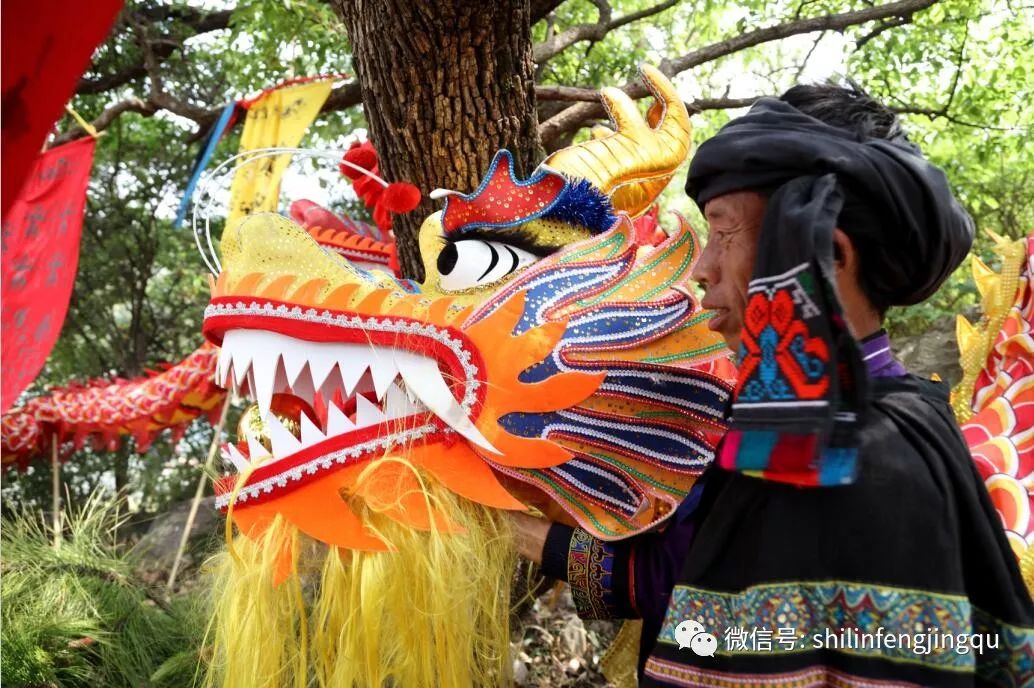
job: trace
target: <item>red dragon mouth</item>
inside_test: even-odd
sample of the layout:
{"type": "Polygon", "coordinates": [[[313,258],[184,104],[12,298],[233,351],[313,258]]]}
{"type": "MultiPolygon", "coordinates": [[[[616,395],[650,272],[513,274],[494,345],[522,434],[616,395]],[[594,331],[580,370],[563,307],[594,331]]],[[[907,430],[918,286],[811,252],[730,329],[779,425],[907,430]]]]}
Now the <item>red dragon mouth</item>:
{"type": "Polygon", "coordinates": [[[263,299],[215,299],[206,314],[205,333],[222,342],[215,380],[226,387],[253,398],[256,404],[237,444],[224,445],[224,457],[241,472],[250,471],[250,479],[237,498],[244,502],[291,482],[304,482],[326,469],[398,446],[454,432],[491,454],[496,450],[474,425],[483,395],[482,372],[477,350],[454,328],[436,326],[402,317],[373,319],[326,310],[302,309],[263,299]],[[309,339],[301,339],[275,330],[302,330],[309,339]]]}

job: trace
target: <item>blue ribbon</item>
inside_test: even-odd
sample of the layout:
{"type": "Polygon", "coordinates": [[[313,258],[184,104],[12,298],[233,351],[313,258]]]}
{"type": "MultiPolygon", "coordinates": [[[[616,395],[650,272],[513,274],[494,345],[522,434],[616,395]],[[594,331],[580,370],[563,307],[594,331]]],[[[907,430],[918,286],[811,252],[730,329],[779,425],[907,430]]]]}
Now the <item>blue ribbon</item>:
{"type": "Polygon", "coordinates": [[[208,165],[214,153],[216,147],[230,121],[236,107],[236,102],[231,102],[224,108],[206,141],[202,154],[195,163],[190,180],[187,185],[184,196],[181,202],[173,225],[175,229],[179,229],[183,223],[197,184],[202,173],[208,165]]]}

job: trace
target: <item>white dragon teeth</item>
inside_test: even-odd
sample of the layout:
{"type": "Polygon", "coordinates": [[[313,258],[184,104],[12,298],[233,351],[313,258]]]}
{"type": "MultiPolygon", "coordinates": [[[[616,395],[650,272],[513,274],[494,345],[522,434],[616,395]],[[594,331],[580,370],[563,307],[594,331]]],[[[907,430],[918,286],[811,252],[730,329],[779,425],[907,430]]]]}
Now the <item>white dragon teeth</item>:
{"type": "Polygon", "coordinates": [[[290,430],[285,428],[276,415],[271,415],[265,422],[265,426],[269,434],[272,448],[273,457],[278,460],[291,455],[301,450],[303,446],[290,430]]]}
{"type": "Polygon", "coordinates": [[[318,388],[322,387],[328,376],[338,363],[333,349],[325,345],[316,344],[308,347],[305,353],[308,363],[314,387],[318,388]]]}
{"type": "Polygon", "coordinates": [[[232,359],[229,348],[222,347],[219,352],[215,377],[215,384],[224,387],[230,387],[232,383],[228,379],[231,368],[232,359]]]}
{"type": "Polygon", "coordinates": [[[330,404],[328,408],[327,433],[328,437],[336,436],[350,432],[357,428],[335,404],[330,404]]]}
{"type": "Polygon", "coordinates": [[[294,380],[290,384],[292,394],[308,401],[314,400],[315,394],[315,389],[306,364],[295,378],[288,378],[294,380]]]}
{"type": "Polygon", "coordinates": [[[248,469],[248,459],[244,457],[233,443],[223,446],[222,457],[225,461],[231,463],[240,473],[248,469]]]}
{"type": "Polygon", "coordinates": [[[369,349],[372,356],[370,370],[377,400],[383,400],[388,389],[398,374],[398,369],[394,362],[393,351],[377,347],[369,349]]]}
{"type": "Polygon", "coordinates": [[[395,351],[395,361],[408,389],[412,390],[420,401],[453,429],[474,444],[492,453],[500,454],[479,431],[456,400],[440,373],[436,362],[420,355],[405,351],[395,351]]]}
{"type": "Polygon", "coordinates": [[[346,355],[339,358],[336,380],[345,397],[351,396],[355,391],[360,379],[362,378],[367,368],[367,360],[360,354],[365,354],[365,352],[356,352],[351,356],[346,355]]]}
{"type": "Polygon", "coordinates": [[[287,383],[293,387],[300,377],[307,364],[307,360],[303,353],[294,349],[285,349],[280,352],[283,365],[283,370],[287,383]]]}
{"type": "Polygon", "coordinates": [[[311,421],[306,413],[302,412],[300,415],[300,426],[301,444],[303,448],[307,448],[325,440],[327,436],[311,421]]]}
{"type": "Polygon", "coordinates": [[[319,394],[328,404],[339,393],[343,399],[347,397],[346,387],[343,382],[339,369],[336,365],[332,367],[319,388],[319,394]]]}
{"type": "MultiPolygon", "coordinates": [[[[247,380],[248,390],[257,403],[271,441],[273,459],[281,459],[332,437],[392,420],[432,411],[458,433],[489,452],[499,453],[481,434],[469,418],[467,410],[456,401],[435,360],[412,352],[356,343],[310,342],[263,330],[232,330],[225,333],[217,364],[216,381],[232,386],[238,392],[247,380]],[[300,437],[286,429],[270,410],[273,396],[279,393],[289,393],[318,408],[317,395],[328,410],[325,433],[303,413],[300,419],[300,437]],[[356,411],[354,422],[332,401],[338,394],[343,399],[354,399],[356,411]],[[381,404],[370,401],[375,397],[381,404]]],[[[247,436],[251,462],[270,457],[270,453],[254,438],[247,436]]],[[[238,463],[250,461],[234,448],[225,450],[223,456],[240,470],[238,463]]]]}
{"type": "Polygon", "coordinates": [[[269,452],[260,441],[247,432],[245,435],[249,451],[249,461],[254,462],[259,459],[271,456],[269,452]]]}
{"type": "Polygon", "coordinates": [[[360,395],[356,397],[356,415],[355,428],[363,428],[379,424],[387,419],[378,407],[363,396],[360,395]]]}
{"type": "Polygon", "coordinates": [[[275,390],[274,385],[280,358],[279,353],[272,355],[268,350],[255,352],[252,367],[252,395],[256,400],[260,410],[260,418],[266,420],[269,415],[272,399],[275,390]]]}
{"type": "Polygon", "coordinates": [[[396,384],[391,384],[386,393],[384,404],[385,416],[390,419],[393,418],[402,418],[417,413],[421,410],[419,404],[415,402],[415,398],[410,391],[405,391],[396,384]]]}

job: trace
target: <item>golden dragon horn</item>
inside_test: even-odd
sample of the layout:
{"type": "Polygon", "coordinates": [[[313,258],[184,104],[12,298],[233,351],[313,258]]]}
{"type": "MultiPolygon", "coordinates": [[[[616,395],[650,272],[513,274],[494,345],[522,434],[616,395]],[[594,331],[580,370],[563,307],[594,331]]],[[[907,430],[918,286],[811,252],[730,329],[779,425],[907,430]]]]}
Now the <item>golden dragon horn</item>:
{"type": "Polygon", "coordinates": [[[615,209],[636,217],[646,211],[669,182],[677,168],[687,159],[691,146],[691,127],[687,110],[671,82],[655,67],[643,64],[639,69],[643,81],[655,99],[645,121],[633,100],[621,90],[609,87],[601,88],[601,97],[616,130],[610,131],[602,127],[594,128],[592,140],[554,152],[543,163],[549,167],[571,177],[586,179],[610,197],[615,209]]]}

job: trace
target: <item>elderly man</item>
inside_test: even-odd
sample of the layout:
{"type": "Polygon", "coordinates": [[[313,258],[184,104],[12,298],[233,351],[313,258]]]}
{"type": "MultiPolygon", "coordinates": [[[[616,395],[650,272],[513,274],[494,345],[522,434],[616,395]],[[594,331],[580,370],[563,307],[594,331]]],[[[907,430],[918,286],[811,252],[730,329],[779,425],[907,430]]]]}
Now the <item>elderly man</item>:
{"type": "Polygon", "coordinates": [[[889,306],[915,304],[931,296],[968,253],[973,237],[972,222],[953,197],[945,177],[909,142],[893,113],[856,88],[797,86],[778,99],[764,99],[700,147],[690,167],[687,189],[709,222],[709,241],[693,275],[706,292],[702,305],[715,313],[710,323],[739,355],[739,378],[719,456],[663,530],[614,544],[596,540],[583,531],[518,515],[515,519],[523,553],[571,584],[580,613],[644,619],[640,666],[642,685],[748,686],[1034,685],[1034,607],[948,405],[945,385],[909,375],[894,358],[881,320],[889,306]]]}

